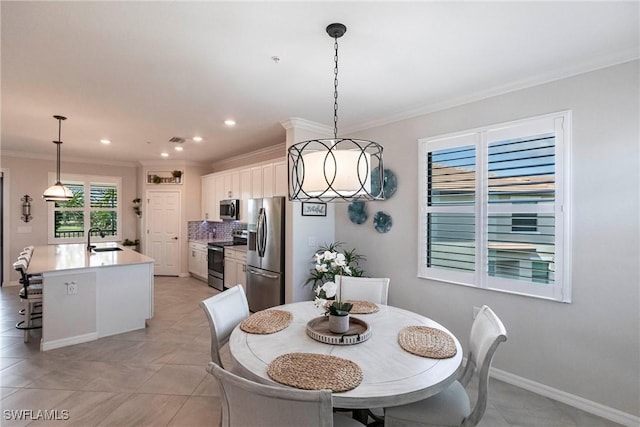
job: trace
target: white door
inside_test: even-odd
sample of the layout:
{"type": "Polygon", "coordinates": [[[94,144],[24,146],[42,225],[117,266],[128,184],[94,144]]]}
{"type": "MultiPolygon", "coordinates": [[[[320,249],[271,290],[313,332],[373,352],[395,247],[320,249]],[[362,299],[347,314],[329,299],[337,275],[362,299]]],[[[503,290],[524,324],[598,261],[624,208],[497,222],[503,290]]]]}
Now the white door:
{"type": "Polygon", "coordinates": [[[161,191],[149,190],[147,194],[147,255],[155,259],[154,270],[154,275],[178,276],[180,268],[180,191],[161,191]]]}

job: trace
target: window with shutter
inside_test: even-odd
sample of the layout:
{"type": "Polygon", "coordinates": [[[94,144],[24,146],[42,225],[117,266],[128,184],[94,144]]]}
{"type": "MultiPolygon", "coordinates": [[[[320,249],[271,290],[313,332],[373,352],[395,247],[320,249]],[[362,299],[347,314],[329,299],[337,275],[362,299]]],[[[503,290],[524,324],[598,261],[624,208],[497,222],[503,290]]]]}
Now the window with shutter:
{"type": "Polygon", "coordinates": [[[570,285],[567,257],[569,244],[568,167],[570,112],[555,114],[420,140],[420,230],[419,277],[570,302],[570,285]]]}
{"type": "MultiPolygon", "coordinates": [[[[74,175],[66,175],[62,177],[63,184],[70,188],[74,196],[72,200],[65,202],[48,204],[50,213],[49,218],[49,243],[65,243],[84,242],[86,238],[86,231],[92,228],[99,228],[105,232],[106,236],[104,240],[108,241],[121,240],[120,224],[118,220],[120,211],[119,199],[121,179],[116,177],[97,177],[74,175]]],[[[91,236],[96,236],[100,233],[94,232],[91,236]]]]}

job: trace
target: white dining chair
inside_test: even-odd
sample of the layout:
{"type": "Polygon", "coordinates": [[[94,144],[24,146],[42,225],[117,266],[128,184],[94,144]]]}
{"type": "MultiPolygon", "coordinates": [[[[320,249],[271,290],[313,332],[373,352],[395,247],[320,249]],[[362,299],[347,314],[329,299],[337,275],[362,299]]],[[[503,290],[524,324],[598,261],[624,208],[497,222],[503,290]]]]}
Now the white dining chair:
{"type": "Polygon", "coordinates": [[[499,344],[507,339],[507,332],[502,322],[492,310],[485,305],[479,311],[472,325],[470,336],[470,347],[466,366],[460,377],[445,390],[433,396],[418,402],[400,406],[385,408],[384,425],[393,427],[402,426],[476,426],[481,419],[485,412],[488,398],[488,375],[493,356],[499,344]],[[478,392],[475,406],[471,408],[469,397],[465,389],[474,375],[478,373],[478,392]]]}
{"type": "Polygon", "coordinates": [[[336,275],[334,281],[340,286],[341,300],[360,300],[367,301],[379,304],[387,305],[388,297],[388,293],[390,278],[372,278],[345,276],[336,275]]]}
{"type": "Polygon", "coordinates": [[[243,320],[250,316],[247,299],[243,289],[241,285],[237,285],[200,302],[200,306],[204,311],[208,318],[211,334],[211,355],[212,361],[224,367],[221,357],[220,352],[221,347],[228,342],[229,337],[234,328],[243,320]]]}
{"type": "Polygon", "coordinates": [[[353,419],[332,412],[332,392],[328,390],[305,390],[260,384],[238,376],[214,363],[208,363],[207,371],[217,378],[221,392],[222,416],[221,427],[247,427],[294,426],[317,427],[361,427],[364,425],[353,419]]]}

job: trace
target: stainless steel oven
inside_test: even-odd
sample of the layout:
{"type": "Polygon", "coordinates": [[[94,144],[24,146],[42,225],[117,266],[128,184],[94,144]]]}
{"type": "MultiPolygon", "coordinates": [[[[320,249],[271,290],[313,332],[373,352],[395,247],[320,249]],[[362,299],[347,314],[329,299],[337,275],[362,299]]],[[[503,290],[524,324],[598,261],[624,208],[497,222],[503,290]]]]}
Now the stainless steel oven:
{"type": "Polygon", "coordinates": [[[248,234],[246,229],[238,229],[233,231],[232,236],[232,240],[212,242],[209,243],[208,248],[208,285],[221,291],[225,290],[224,285],[224,247],[228,246],[243,245],[247,245],[248,234]]]}
{"type": "Polygon", "coordinates": [[[208,285],[221,291],[224,291],[224,248],[221,246],[208,245],[208,285]]]}

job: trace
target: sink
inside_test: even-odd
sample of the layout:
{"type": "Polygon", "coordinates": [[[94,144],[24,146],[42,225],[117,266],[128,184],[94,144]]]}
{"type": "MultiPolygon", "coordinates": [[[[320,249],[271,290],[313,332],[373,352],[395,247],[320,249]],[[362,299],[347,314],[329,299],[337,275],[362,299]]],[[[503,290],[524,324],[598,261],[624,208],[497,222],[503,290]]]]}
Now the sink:
{"type": "Polygon", "coordinates": [[[103,252],[118,251],[122,251],[122,249],[118,247],[102,247],[100,248],[92,248],[92,251],[97,252],[103,252]]]}

